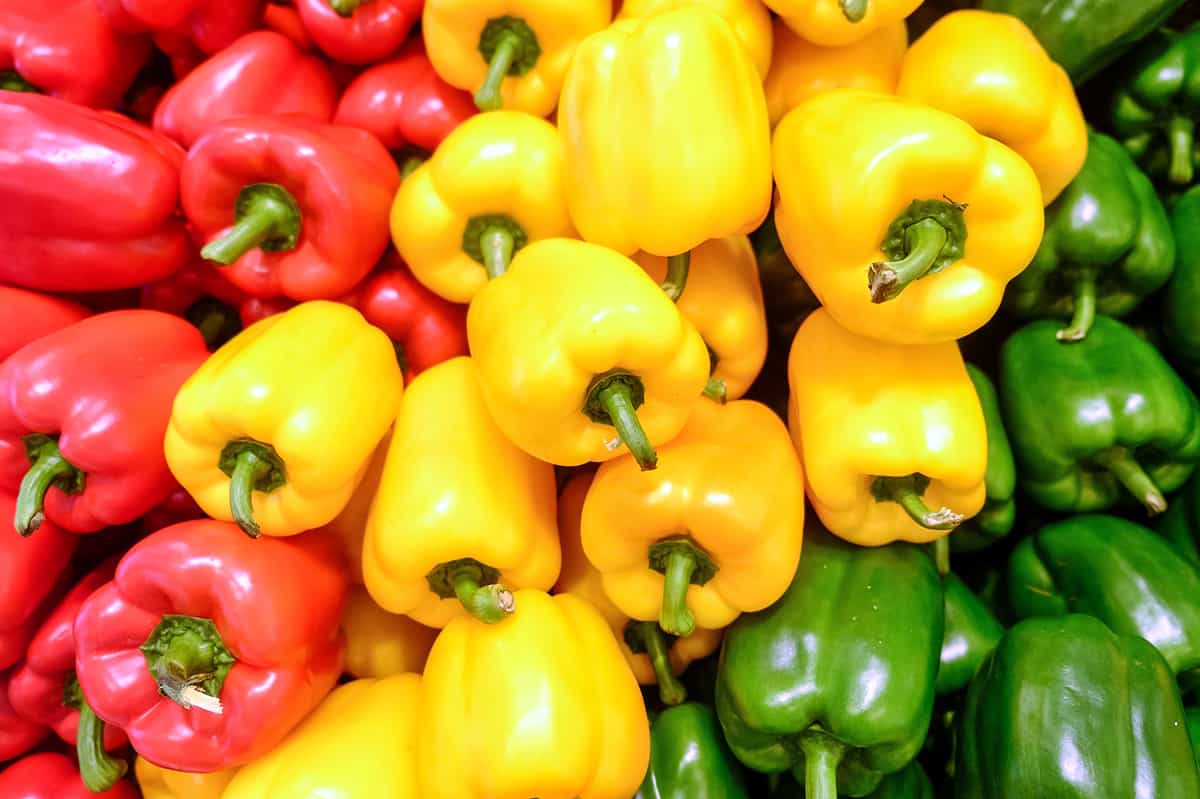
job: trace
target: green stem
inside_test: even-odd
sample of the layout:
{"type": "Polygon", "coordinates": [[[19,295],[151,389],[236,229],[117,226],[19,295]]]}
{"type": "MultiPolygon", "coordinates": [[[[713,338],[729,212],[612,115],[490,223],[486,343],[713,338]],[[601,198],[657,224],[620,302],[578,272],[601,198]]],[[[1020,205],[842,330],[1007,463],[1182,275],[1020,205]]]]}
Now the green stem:
{"type": "Polygon", "coordinates": [[[457,597],[464,607],[473,617],[486,624],[495,624],[507,618],[515,609],[514,597],[507,587],[497,583],[480,586],[481,577],[480,570],[469,565],[464,565],[450,575],[450,580],[457,597]]]}
{"type": "Polygon", "coordinates": [[[805,756],[805,799],[838,799],[837,778],[839,766],[845,751],[845,746],[819,731],[811,731],[801,737],[801,748],[805,756]]]}
{"type": "Polygon", "coordinates": [[[229,650],[212,620],[205,618],[170,614],[164,616],[140,648],[146,661],[147,669],[157,684],[161,694],[188,710],[195,708],[202,711],[219,714],[223,712],[219,697],[225,680],[236,659],[229,650]]]}
{"type": "Polygon", "coordinates": [[[714,377],[710,377],[706,384],[703,394],[707,397],[723,404],[727,401],[727,389],[724,381],[714,377]]]}
{"type": "Polygon", "coordinates": [[[934,558],[936,567],[939,574],[943,577],[950,573],[950,544],[948,536],[942,536],[934,541],[934,558]]]}
{"type": "Polygon", "coordinates": [[[498,40],[489,62],[488,70],[484,81],[473,97],[478,109],[482,111],[496,110],[502,108],[501,86],[503,80],[508,74],[521,43],[520,37],[513,33],[505,32],[498,40]]]}
{"type": "Polygon", "coordinates": [[[1128,491],[1144,505],[1149,515],[1157,515],[1167,509],[1167,502],[1162,492],[1129,450],[1123,447],[1114,447],[1093,457],[1091,461],[1111,472],[1128,491]]]}
{"type": "Polygon", "coordinates": [[[260,457],[258,453],[251,449],[246,449],[238,454],[230,481],[230,508],[234,519],[242,530],[255,539],[261,535],[261,530],[254,517],[252,497],[255,486],[271,472],[271,463],[260,457]]]}
{"type": "Polygon", "coordinates": [[[693,634],[695,627],[694,615],[687,605],[687,592],[698,564],[694,555],[683,549],[675,549],[667,557],[664,578],[663,598],[659,621],[660,625],[665,632],[681,637],[693,634]]]}
{"type": "Polygon", "coordinates": [[[670,660],[670,646],[666,636],[656,622],[631,621],[629,625],[629,637],[634,637],[639,645],[634,651],[647,653],[654,670],[661,701],[665,704],[671,706],[683,703],[687,697],[686,689],[673,672],[670,660]]]}
{"type": "Polygon", "coordinates": [[[1172,116],[1168,123],[1167,133],[1170,155],[1168,174],[1168,181],[1176,185],[1185,186],[1191,183],[1194,177],[1193,162],[1194,136],[1195,123],[1191,118],[1182,115],[1172,116]]]}
{"type": "Polygon", "coordinates": [[[614,379],[606,382],[590,395],[588,405],[595,404],[602,410],[607,421],[615,428],[620,439],[627,447],[642,470],[651,470],[657,468],[657,455],[638,419],[636,409],[639,404],[635,399],[633,387],[624,380],[614,379]]]}
{"type": "Polygon", "coordinates": [[[1096,284],[1095,275],[1090,272],[1084,272],[1079,274],[1076,282],[1073,315],[1069,326],[1056,332],[1056,337],[1059,341],[1076,342],[1083,340],[1087,335],[1094,321],[1096,309],[1096,284]]]}
{"type": "Polygon", "coordinates": [[[668,261],[666,278],[662,286],[663,290],[671,300],[677,302],[685,289],[690,269],[690,251],[683,253],[669,256],[668,261]]]}
{"type": "Polygon", "coordinates": [[[850,22],[855,23],[859,22],[865,17],[868,7],[868,0],[840,0],[840,5],[845,18],[850,22]]]}
{"type": "Polygon", "coordinates": [[[125,761],[111,757],[106,751],[103,744],[104,730],[104,723],[94,712],[84,698],[80,705],[76,745],[81,778],[88,790],[94,793],[101,793],[109,790],[127,773],[128,765],[125,761]]]}
{"type": "Polygon", "coordinates": [[[367,0],[327,0],[329,5],[335,13],[342,17],[346,18],[351,17],[360,4],[367,0]]]}
{"type": "Polygon", "coordinates": [[[424,164],[427,158],[417,155],[411,155],[404,158],[399,165],[399,172],[402,180],[406,179],[412,175],[420,166],[424,164]]]}
{"type": "Polygon", "coordinates": [[[904,231],[908,254],[900,260],[873,263],[868,269],[868,285],[873,303],[881,303],[896,298],[906,286],[925,275],[934,265],[949,239],[949,233],[943,225],[934,219],[926,218],[912,224],[904,231]]]}
{"type": "Polygon", "coordinates": [[[44,435],[34,434],[26,439],[26,449],[32,464],[21,481],[17,498],[14,519],[14,527],[21,536],[28,536],[38,529],[45,520],[44,505],[45,495],[51,486],[56,484],[68,493],[78,493],[82,488],[83,473],[62,455],[54,439],[44,435]]]}
{"type": "Polygon", "coordinates": [[[4,90],[29,93],[41,93],[41,90],[36,86],[28,81],[15,70],[4,70],[0,72],[0,90],[4,90]]]}
{"type": "Polygon", "coordinates": [[[484,231],[480,238],[480,249],[484,260],[484,264],[489,280],[497,278],[506,272],[511,262],[514,250],[514,237],[510,232],[502,227],[490,227],[484,231]]]}
{"type": "Polygon", "coordinates": [[[209,351],[214,351],[238,333],[242,328],[240,316],[236,309],[214,298],[203,298],[192,305],[184,313],[184,317],[199,330],[209,351]]]}
{"type": "Polygon", "coordinates": [[[964,517],[948,508],[942,508],[934,512],[927,506],[921,495],[928,485],[928,479],[918,475],[910,475],[902,477],[876,477],[871,484],[871,493],[877,501],[892,501],[900,505],[914,522],[923,527],[933,530],[950,530],[962,523],[964,517]]]}
{"type": "Polygon", "coordinates": [[[235,211],[235,224],[222,235],[205,245],[200,252],[203,258],[224,265],[233,264],[243,255],[256,247],[269,251],[287,250],[295,248],[300,228],[300,212],[293,197],[280,185],[263,183],[246,186],[239,195],[235,211]]]}

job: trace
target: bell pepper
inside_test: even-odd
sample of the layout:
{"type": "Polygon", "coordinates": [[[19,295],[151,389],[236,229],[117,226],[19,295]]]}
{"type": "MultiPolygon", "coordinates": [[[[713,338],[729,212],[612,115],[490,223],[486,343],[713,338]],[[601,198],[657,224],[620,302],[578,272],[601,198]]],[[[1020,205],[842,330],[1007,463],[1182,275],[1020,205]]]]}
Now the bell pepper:
{"type": "Polygon", "coordinates": [[[69,758],[61,754],[47,752],[28,756],[0,771],[0,796],[16,799],[138,799],[139,793],[136,787],[128,781],[119,782],[109,789],[101,792],[94,792],[85,786],[76,767],[69,758]]]}
{"type": "Polygon", "coordinates": [[[423,625],[441,628],[458,615],[471,614],[491,624],[504,620],[512,611],[512,588],[550,589],[560,572],[560,551],[557,537],[554,475],[551,467],[532,458],[508,441],[492,420],[483,401],[472,360],[464,357],[441,363],[416,378],[408,388],[393,430],[381,479],[368,519],[363,547],[363,569],[366,587],[377,604],[392,613],[405,613],[423,625]]]}
{"type": "Polygon", "coordinates": [[[0,363],[30,342],[66,327],[88,316],[90,312],[83,306],[64,299],[9,286],[0,286],[0,318],[8,321],[0,327],[0,363]]]}
{"type": "Polygon", "coordinates": [[[334,519],[324,526],[324,530],[340,543],[352,585],[359,586],[364,584],[362,567],[365,532],[371,506],[377,493],[391,438],[390,429],[383,437],[372,455],[362,479],[344,508],[334,519]]]}
{"type": "Polygon", "coordinates": [[[647,18],[671,10],[691,5],[704,5],[717,12],[728,24],[744,47],[759,74],[760,80],[765,78],[772,64],[774,39],[772,29],[772,15],[760,0],[625,0],[620,6],[616,20],[633,20],[647,18]]]}
{"type": "Polygon", "coordinates": [[[345,672],[357,678],[383,678],[407,672],[421,672],[438,631],[420,624],[405,616],[392,614],[379,607],[362,586],[351,588],[342,618],[342,627],[347,643],[345,672]]]}
{"type": "Polygon", "coordinates": [[[623,443],[644,469],[655,468],[655,448],[677,435],[700,400],[710,372],[710,360],[701,336],[653,280],[634,262],[602,246],[564,239],[547,239],[528,246],[516,254],[508,272],[482,288],[468,310],[468,340],[486,404],[497,425],[512,442],[536,458],[567,467],[621,456],[623,443]]]}
{"type": "Polygon", "coordinates": [[[137,752],[164,768],[207,773],[243,764],[270,751],[333,688],[341,669],[342,644],[338,630],[347,585],[344,569],[332,541],[323,535],[251,541],[233,524],[203,519],[166,528],[140,541],[122,558],[113,581],[98,588],[85,602],[75,621],[76,674],[84,696],[100,719],[124,729],[137,752]]]}
{"type": "Polygon", "coordinates": [[[297,48],[288,38],[276,32],[264,30],[246,34],[206,61],[169,89],[154,111],[154,129],[189,149],[214,124],[233,117],[249,114],[300,113],[325,123],[331,119],[338,100],[337,86],[322,60],[297,48]]]}
{"type": "Polygon", "coordinates": [[[448,135],[433,156],[405,177],[391,207],[391,240],[420,283],[450,302],[469,303],[489,280],[506,271],[515,253],[535,240],[575,235],[566,207],[563,148],[553,124],[516,111],[497,111],[473,116],[448,135]]]}
{"type": "Polygon", "coordinates": [[[919,753],[931,720],[943,629],[943,603],[938,575],[931,560],[917,547],[901,543],[872,548],[855,547],[833,538],[812,523],[805,533],[805,551],[790,587],[779,602],[763,611],[743,616],[727,632],[717,679],[716,707],[727,740],[735,755],[748,767],[768,774],[790,771],[805,784],[807,799],[834,799],[840,793],[859,797],[875,789],[884,775],[904,768],[919,753]]]}
{"type": "Polygon", "coordinates": [[[426,0],[420,29],[435,70],[448,84],[473,93],[478,110],[496,110],[502,107],[545,118],[555,110],[565,75],[583,38],[608,26],[612,16],[611,0],[573,0],[570,4],[547,0],[426,0]]]}
{"type": "Polygon", "coordinates": [[[998,799],[1018,796],[1109,797],[1142,795],[1170,799],[1200,796],[1200,781],[1184,721],[1183,708],[1168,665],[1152,645],[1137,637],[1115,634],[1091,616],[1075,614],[1062,617],[1030,619],[1011,627],[971,683],[961,715],[955,770],[955,796],[961,799],[998,799]]]}
{"type": "Polygon", "coordinates": [[[0,477],[6,490],[18,492],[15,526],[20,535],[29,535],[48,519],[67,531],[85,533],[133,521],[165,499],[176,487],[162,455],[162,441],[175,392],[209,354],[197,329],[175,316],[149,310],[125,310],[96,315],[35,341],[8,359],[0,370],[0,477]]]}
{"type": "Polygon", "coordinates": [[[420,19],[424,4],[423,0],[296,0],[296,6],[305,27],[317,46],[333,60],[347,64],[371,64],[392,56],[403,45],[415,23],[420,19]]]}
{"type": "Polygon", "coordinates": [[[1200,407],[1196,398],[1155,349],[1120,322],[1098,315],[1086,340],[1066,347],[1056,339],[1056,323],[1048,320],[1030,323],[1013,334],[1001,349],[999,380],[1002,405],[1016,456],[1020,485],[1036,503],[1051,510],[1078,512],[1105,510],[1129,495],[1141,502],[1151,516],[1167,509],[1165,494],[1177,488],[1188,478],[1200,457],[1200,407]]]}
{"type": "Polygon", "coordinates": [[[1196,758],[1197,766],[1200,767],[1200,707],[1190,707],[1185,710],[1187,728],[1193,744],[1193,748],[1196,758]]]}
{"type": "Polygon", "coordinates": [[[650,766],[634,799],[692,799],[698,797],[720,797],[724,799],[747,799],[750,795],[744,782],[741,766],[733,756],[721,733],[716,716],[710,708],[696,703],[687,703],[663,711],[651,724],[650,766]]]}
{"type": "Polygon", "coordinates": [[[166,461],[178,481],[212,518],[236,521],[248,535],[289,536],[329,523],[342,511],[362,479],[374,450],[395,416],[402,389],[402,377],[389,339],[348,306],[330,302],[308,302],[259,322],[239,334],[195,372],[177,393],[164,443],[166,461]]]}
{"type": "Polygon", "coordinates": [[[331,299],[347,292],[371,270],[388,246],[387,209],[400,179],[395,164],[383,146],[366,131],[332,125],[295,114],[270,116],[243,116],[216,123],[190,150],[180,175],[183,210],[206,243],[200,254],[206,259],[229,267],[228,279],[253,296],[265,297],[286,296],[296,300],[331,299]]]}
{"type": "Polygon", "coordinates": [[[1030,164],[1040,181],[1044,205],[1054,200],[1081,169],[1088,151],[1088,136],[1082,110],[1067,73],[1047,55],[1027,25],[1011,15],[968,9],[945,14],[910,47],[902,65],[897,91],[899,96],[943,110],[971,124],[976,130],[1009,146],[1030,164]]]}
{"type": "Polygon", "coordinates": [[[982,509],[973,517],[964,521],[949,538],[951,550],[957,552],[972,552],[988,546],[1009,534],[1015,523],[1016,466],[1010,442],[1001,414],[999,398],[993,382],[980,368],[968,363],[966,367],[968,376],[974,386],[982,408],[987,432],[987,464],[984,479],[986,498],[982,509]]]}
{"type": "Polygon", "coordinates": [[[904,20],[921,4],[921,0],[764,0],[765,4],[781,18],[799,36],[819,46],[843,46],[856,42],[882,27],[904,20]]]}
{"type": "MultiPolygon", "coordinates": [[[[687,288],[678,301],[679,310],[697,328],[711,353],[711,375],[704,393],[720,401],[737,399],[744,395],[761,371],[767,355],[767,320],[756,258],[747,237],[739,235],[705,242],[691,252],[687,288]]],[[[632,256],[652,278],[661,283],[667,279],[669,271],[668,259],[642,252],[632,256]]]]}
{"type": "MultiPolygon", "coordinates": [[[[60,529],[52,522],[45,522],[35,538],[23,538],[0,527],[0,590],[0,670],[9,668],[25,656],[27,646],[43,616],[48,612],[58,590],[67,577],[69,564],[78,544],[78,537],[60,529]]],[[[16,510],[16,497],[0,489],[0,519],[13,518],[16,510]]]]}
{"type": "Polygon", "coordinates": [[[1200,163],[1200,146],[1196,141],[1196,129],[1200,116],[1200,22],[1181,32],[1159,29],[1142,43],[1118,79],[1119,83],[1112,100],[1111,125],[1114,134],[1150,175],[1176,187],[1185,187],[1193,183],[1200,163]]]}
{"type": "Polygon", "coordinates": [[[8,690],[11,672],[0,672],[0,763],[21,756],[32,749],[50,733],[46,726],[29,720],[17,714],[12,707],[8,697],[8,690]]]}
{"type": "Polygon", "coordinates": [[[284,0],[280,3],[273,0],[268,0],[263,12],[263,27],[284,35],[300,49],[306,51],[311,51],[315,49],[315,43],[300,17],[299,11],[291,4],[292,0],[284,0]]]}
{"type": "Polygon", "coordinates": [[[502,625],[489,625],[467,616],[456,617],[440,634],[430,654],[421,684],[417,754],[421,799],[511,799],[534,796],[544,799],[627,799],[637,790],[649,763],[649,727],[641,694],[610,630],[597,611],[585,601],[570,595],[551,596],[528,589],[515,592],[515,613],[502,625]]]}
{"type": "Polygon", "coordinates": [[[632,671],[641,685],[658,685],[660,698],[664,705],[678,705],[687,699],[687,687],[677,678],[693,662],[709,656],[720,646],[722,631],[697,627],[690,635],[681,637],[664,633],[655,621],[640,621],[632,619],[618,608],[604,591],[602,574],[587,560],[582,544],[580,524],[585,499],[592,484],[592,474],[584,472],[573,477],[563,489],[558,501],[558,525],[562,548],[562,569],[554,593],[568,593],[588,601],[608,623],[632,671]]]}
{"type": "Polygon", "coordinates": [[[1178,554],[1200,571],[1200,472],[1194,474],[1173,497],[1169,508],[1157,521],[1155,529],[1168,540],[1178,554]]]}
{"type": "MultiPolygon", "coordinates": [[[[864,799],[935,799],[934,787],[919,762],[914,760],[907,766],[899,771],[884,776],[875,790],[866,795],[864,799]]],[[[788,777],[783,777],[778,788],[770,794],[770,799],[805,799],[803,785],[788,777]]]]}
{"type": "Polygon", "coordinates": [[[1024,318],[1042,316],[1071,317],[1070,325],[1058,333],[1060,341],[1075,342],[1086,337],[1096,313],[1117,317],[1128,314],[1169,279],[1175,263],[1175,248],[1170,221],[1149,180],[1112,138],[1093,132],[1089,136],[1088,156],[1082,171],[1059,198],[1046,209],[1044,238],[1028,268],[1013,281],[1004,302],[1009,309],[1024,318]]]}
{"type": "Polygon", "coordinates": [[[260,25],[265,0],[93,0],[117,29],[133,33],[170,33],[185,39],[205,54],[215,54],[260,25]]]}
{"type": "Polygon", "coordinates": [[[813,44],[792,31],[781,18],[774,18],[774,48],[771,69],[763,82],[772,128],[793,108],[814,95],[837,88],[851,88],[887,94],[894,94],[899,78],[901,65],[908,45],[907,29],[902,19],[882,26],[850,44],[826,47],[813,44]]]}
{"type": "Polygon", "coordinates": [[[1166,286],[1161,307],[1162,324],[1173,359],[1173,363],[1193,377],[1200,376],[1200,326],[1195,324],[1196,310],[1200,305],[1200,187],[1195,187],[1176,198],[1171,209],[1172,226],[1176,248],[1176,263],[1170,279],[1166,286]]]}
{"type": "Polygon", "coordinates": [[[176,771],[159,767],[142,757],[138,757],[135,764],[136,779],[144,799],[221,799],[223,792],[236,773],[236,769],[205,773],[195,773],[176,771]]]}
{"type": "Polygon", "coordinates": [[[865,338],[838,326],[831,314],[820,308],[804,320],[793,342],[788,367],[790,388],[789,426],[806,471],[808,496],[823,524],[836,535],[859,545],[876,546],[896,540],[927,542],[937,540],[982,509],[986,497],[987,429],[980,401],[954,342],[908,347],[865,338]]]}
{"type": "Polygon", "coordinates": [[[903,99],[849,89],[839,89],[817,95],[793,109],[777,127],[773,143],[777,197],[775,219],[781,241],[792,262],[839,324],[858,334],[903,344],[926,344],[960,338],[982,326],[998,309],[1005,284],[1025,267],[1037,249],[1043,227],[1041,191],[1034,172],[1019,155],[950,114],[903,99]]]}
{"type": "Polygon", "coordinates": [[[184,154],[174,143],[121,116],[96,112],[51,98],[15,92],[0,93],[0,148],[7,165],[0,175],[0,206],[6,210],[0,221],[0,281],[29,288],[52,291],[91,291],[131,287],[167,277],[191,258],[192,246],[182,219],[178,216],[179,170],[184,154]]]}
{"type": "Polygon", "coordinates": [[[938,695],[953,694],[965,688],[985,658],[996,647],[1005,630],[987,605],[954,574],[945,574],[942,580],[944,608],[944,628],[939,667],[934,689],[938,695]]]}

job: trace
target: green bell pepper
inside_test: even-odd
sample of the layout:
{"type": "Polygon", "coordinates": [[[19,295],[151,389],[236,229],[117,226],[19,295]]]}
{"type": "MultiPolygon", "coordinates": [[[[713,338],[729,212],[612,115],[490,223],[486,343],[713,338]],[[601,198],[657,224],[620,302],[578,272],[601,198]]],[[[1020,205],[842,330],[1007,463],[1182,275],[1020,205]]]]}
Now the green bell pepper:
{"type": "Polygon", "coordinates": [[[1087,157],[1081,172],[1045,212],[1045,230],[1041,244],[1029,266],[1009,284],[1004,300],[1006,307],[1022,318],[1071,317],[1070,325],[1058,333],[1059,340],[1078,341],[1086,337],[1096,313],[1117,317],[1130,313],[1144,298],[1167,282],[1174,267],[1175,249],[1169,218],[1149,179],[1140,171],[1130,156],[1115,140],[1091,130],[1087,157]]]}
{"type": "Polygon", "coordinates": [[[944,611],[944,635],[941,647],[940,663],[935,685],[936,692],[940,695],[955,693],[965,688],[980,664],[994,648],[1004,633],[1003,628],[994,615],[974,593],[955,575],[948,574],[943,577],[944,611]]]}
{"type": "Polygon", "coordinates": [[[1200,707],[1191,707],[1186,709],[1185,713],[1186,717],[1186,723],[1192,744],[1197,766],[1200,767],[1200,707]]]}
{"type": "Polygon", "coordinates": [[[1067,346],[1057,341],[1054,321],[1033,322],[1016,331],[1003,345],[1000,357],[1000,395],[1007,425],[1019,466],[1019,481],[1033,500],[1051,510],[1077,512],[1104,510],[1118,503],[1123,488],[1155,514],[1167,509],[1164,494],[1182,485],[1200,458],[1200,409],[1195,396],[1151,345],[1118,321],[1099,315],[1087,339],[1067,346]]]}
{"type": "Polygon", "coordinates": [[[1180,195],[1175,201],[1171,212],[1176,248],[1176,266],[1165,291],[1162,309],[1163,325],[1168,345],[1176,363],[1194,377],[1200,377],[1200,185],[1180,195]]]}
{"type": "Polygon", "coordinates": [[[983,371],[971,364],[966,364],[968,375],[974,385],[983,410],[987,433],[987,466],[985,474],[986,500],[981,511],[955,529],[948,539],[952,552],[967,552],[979,550],[1006,536],[1012,529],[1016,514],[1015,501],[1016,471],[1013,453],[1000,411],[999,400],[993,383],[983,371]]]}
{"type": "Polygon", "coordinates": [[[1159,520],[1156,528],[1159,533],[1165,537],[1178,554],[1200,571],[1200,510],[1200,472],[1196,472],[1172,498],[1171,506],[1159,520]]]}
{"type": "Polygon", "coordinates": [[[780,601],[765,610],[741,616],[727,631],[715,687],[717,712],[732,752],[749,768],[768,774],[789,771],[805,783],[808,799],[834,799],[839,793],[861,798],[877,788],[883,775],[903,769],[920,751],[931,718],[943,631],[943,602],[940,581],[932,560],[917,545],[898,543],[876,548],[856,547],[836,539],[811,520],[806,526],[804,552],[792,583],[780,601]]]}
{"type": "Polygon", "coordinates": [[[960,799],[1012,799],[1020,796],[1041,799],[1115,799],[1119,797],[1152,797],[1156,799],[1194,799],[1200,795],[1200,780],[1186,728],[1180,696],[1167,663],[1154,647],[1139,637],[1117,635],[1092,616],[1075,614],[1059,617],[1027,619],[1010,628],[970,684],[960,717],[955,770],[955,795],[960,799]]]}
{"type": "MultiPolygon", "coordinates": [[[[865,799],[934,799],[935,794],[932,783],[921,765],[915,760],[901,770],[885,776],[874,791],[867,795],[865,799]]],[[[784,776],[779,784],[770,794],[770,799],[804,799],[805,795],[803,787],[790,777],[784,776]]]]}
{"type": "Polygon", "coordinates": [[[1195,133],[1200,116],[1200,23],[1181,33],[1164,29],[1157,31],[1140,46],[1122,70],[1124,77],[1114,95],[1111,110],[1112,128],[1125,147],[1152,176],[1165,179],[1173,187],[1185,187],[1193,182],[1200,159],[1195,133]]]}
{"type": "Polygon", "coordinates": [[[648,771],[634,799],[693,799],[697,797],[726,797],[730,799],[747,799],[748,795],[740,765],[729,750],[720,731],[716,716],[710,708],[693,702],[671,707],[660,713],[651,726],[651,751],[648,771]]]}

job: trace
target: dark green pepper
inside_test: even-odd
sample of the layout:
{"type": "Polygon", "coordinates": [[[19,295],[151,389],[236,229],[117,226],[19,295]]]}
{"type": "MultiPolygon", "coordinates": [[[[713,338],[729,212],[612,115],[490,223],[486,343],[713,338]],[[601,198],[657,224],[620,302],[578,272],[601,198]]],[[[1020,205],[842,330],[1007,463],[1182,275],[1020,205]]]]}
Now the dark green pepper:
{"type": "Polygon", "coordinates": [[[742,768],[725,743],[714,712],[704,705],[690,702],[669,708],[660,713],[651,726],[651,751],[648,771],[634,799],[694,799],[698,797],[725,797],[729,799],[746,799],[748,794],[743,781],[742,768]]]}
{"type": "Polygon", "coordinates": [[[993,383],[983,371],[971,364],[966,364],[967,371],[979,397],[985,420],[987,435],[987,466],[985,474],[986,500],[983,508],[976,516],[965,521],[948,538],[951,549],[956,552],[969,552],[984,548],[1007,535],[1013,527],[1016,513],[1014,497],[1016,486],[1016,471],[1013,453],[1000,411],[999,400],[993,383]]]}
{"type": "Polygon", "coordinates": [[[1098,315],[1087,339],[1067,346],[1056,340],[1056,324],[1049,321],[1032,322],[1014,333],[1002,347],[1000,362],[1000,393],[1007,426],[1019,467],[1018,476],[1022,486],[1037,503],[1051,510],[1077,512],[1104,510],[1116,504],[1124,490],[1143,503],[1152,515],[1166,509],[1164,494],[1178,487],[1188,478],[1200,456],[1200,407],[1195,396],[1151,345],[1116,320],[1098,315]]]}
{"type": "MultiPolygon", "coordinates": [[[[885,776],[874,791],[866,795],[866,799],[934,799],[933,785],[918,761],[914,761],[900,771],[885,776]]],[[[777,787],[770,793],[770,799],[804,799],[805,795],[803,787],[790,777],[784,776],[777,787]]],[[[707,796],[718,797],[717,793],[707,796]]],[[[698,794],[689,799],[702,796],[698,794]]]]}
{"type": "Polygon", "coordinates": [[[1176,248],[1176,266],[1165,291],[1162,309],[1163,325],[1169,347],[1176,363],[1194,377],[1200,377],[1200,185],[1177,197],[1171,212],[1176,248]]]}
{"type": "Polygon", "coordinates": [[[955,795],[961,799],[1111,799],[1134,797],[1161,799],[1194,799],[1200,795],[1200,781],[1185,724],[1182,704],[1171,670],[1157,649],[1139,637],[1117,635],[1092,616],[1078,615],[1024,620],[1010,629],[970,683],[960,718],[955,769],[955,795]]]}
{"type": "Polygon", "coordinates": [[[861,798],[877,788],[883,775],[903,769],[920,751],[931,718],[943,631],[942,588],[932,560],[917,545],[898,543],[876,548],[856,547],[836,539],[811,520],[806,526],[804,552],[792,584],[779,602],[762,611],[743,615],[728,629],[721,656],[716,687],[717,711],[731,749],[746,766],[765,773],[790,772],[806,785],[808,799],[834,799],[839,793],[861,798]]]}
{"type": "Polygon", "coordinates": [[[1087,157],[1081,172],[1045,212],[1045,230],[1041,244],[1029,266],[1009,284],[1004,301],[1007,307],[1021,317],[1071,317],[1070,326],[1057,333],[1060,340],[1077,341],[1086,337],[1096,313],[1117,317],[1128,314],[1148,295],[1166,283],[1174,267],[1175,249],[1169,218],[1149,179],[1140,171],[1130,156],[1115,140],[1091,130],[1087,157]]]}
{"type": "Polygon", "coordinates": [[[1200,707],[1192,707],[1185,710],[1186,718],[1186,722],[1190,738],[1192,742],[1194,754],[1198,767],[1200,767],[1200,707]]]}
{"type": "Polygon", "coordinates": [[[1200,569],[1200,472],[1198,472],[1172,497],[1171,506],[1158,522],[1157,531],[1166,538],[1175,550],[1196,569],[1200,569]]]}
{"type": "Polygon", "coordinates": [[[954,574],[946,574],[943,579],[944,609],[944,635],[941,648],[940,664],[935,685],[938,695],[954,693],[966,687],[978,667],[997,644],[1003,634],[1003,628],[994,615],[974,593],[954,574]]]}

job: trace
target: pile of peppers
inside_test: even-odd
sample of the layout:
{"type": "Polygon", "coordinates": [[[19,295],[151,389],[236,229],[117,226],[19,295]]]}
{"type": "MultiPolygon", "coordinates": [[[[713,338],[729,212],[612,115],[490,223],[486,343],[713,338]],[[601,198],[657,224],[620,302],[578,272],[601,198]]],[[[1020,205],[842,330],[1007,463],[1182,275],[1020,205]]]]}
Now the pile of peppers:
{"type": "Polygon", "coordinates": [[[931,799],[1200,798],[1200,6],[1172,0],[0,0],[0,632],[0,799],[931,799]]]}

